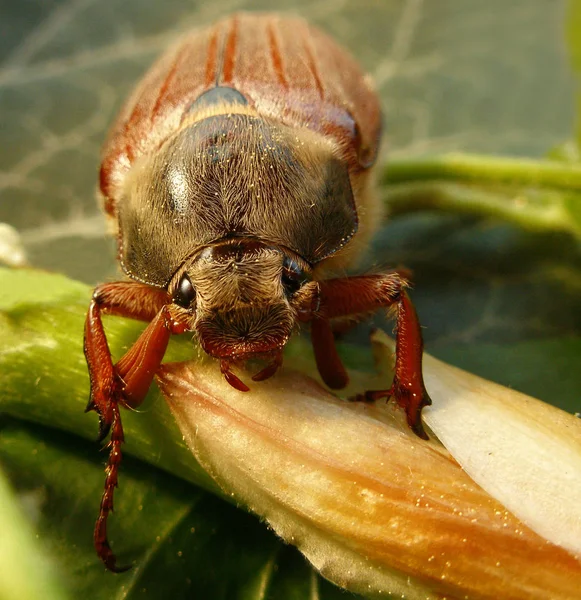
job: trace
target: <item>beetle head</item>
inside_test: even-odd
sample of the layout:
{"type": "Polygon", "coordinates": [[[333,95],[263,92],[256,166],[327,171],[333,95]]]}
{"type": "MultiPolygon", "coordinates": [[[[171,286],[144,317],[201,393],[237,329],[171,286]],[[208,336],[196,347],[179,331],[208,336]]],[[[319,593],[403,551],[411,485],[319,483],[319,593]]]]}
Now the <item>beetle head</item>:
{"type": "Polygon", "coordinates": [[[233,386],[244,391],[248,389],[230,370],[230,365],[256,358],[268,360],[267,366],[252,378],[260,381],[273,375],[282,362],[282,351],[297,321],[306,318],[318,300],[318,285],[310,279],[310,267],[304,260],[285,249],[249,238],[234,238],[204,248],[189,259],[175,275],[169,288],[174,304],[189,312],[189,327],[195,331],[204,351],[221,361],[222,372],[233,386]]]}

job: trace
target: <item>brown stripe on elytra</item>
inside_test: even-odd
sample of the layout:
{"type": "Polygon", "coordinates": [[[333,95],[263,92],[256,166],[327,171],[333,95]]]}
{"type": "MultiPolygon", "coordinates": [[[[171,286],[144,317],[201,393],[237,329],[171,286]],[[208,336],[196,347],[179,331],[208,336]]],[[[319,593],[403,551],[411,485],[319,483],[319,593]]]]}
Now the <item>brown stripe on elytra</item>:
{"type": "Polygon", "coordinates": [[[184,53],[183,48],[177,55],[165,79],[159,88],[159,92],[150,114],[150,122],[153,122],[163,107],[171,85],[180,62],[184,53]]]}
{"type": "Polygon", "coordinates": [[[223,76],[223,83],[231,83],[233,76],[235,61],[235,56],[238,34],[238,17],[233,17],[231,27],[226,40],[224,49],[222,70],[223,76]]]}
{"type": "Polygon", "coordinates": [[[125,146],[125,152],[130,162],[132,162],[135,156],[132,146],[134,139],[132,132],[134,128],[138,127],[143,115],[143,109],[137,101],[129,117],[125,122],[124,127],[124,132],[122,139],[126,139],[125,146]]]}
{"type": "Polygon", "coordinates": [[[218,56],[218,44],[219,28],[215,27],[208,45],[208,49],[204,80],[206,88],[214,84],[218,85],[218,72],[217,68],[218,56]]]}
{"type": "Polygon", "coordinates": [[[307,59],[307,66],[313,77],[315,84],[317,90],[321,99],[325,98],[324,97],[324,88],[320,77],[315,59],[312,50],[311,45],[307,37],[302,37],[303,45],[307,59]]]}
{"type": "Polygon", "coordinates": [[[270,21],[267,27],[267,32],[270,52],[273,68],[280,84],[283,88],[288,89],[288,82],[285,76],[280,49],[274,28],[274,23],[270,21]]]}

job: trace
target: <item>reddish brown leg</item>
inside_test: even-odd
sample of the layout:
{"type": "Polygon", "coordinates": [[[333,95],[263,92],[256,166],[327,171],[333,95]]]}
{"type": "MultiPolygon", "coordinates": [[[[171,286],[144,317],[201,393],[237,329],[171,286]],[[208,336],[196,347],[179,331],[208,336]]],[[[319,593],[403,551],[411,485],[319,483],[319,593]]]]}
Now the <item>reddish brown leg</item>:
{"type": "Polygon", "coordinates": [[[277,350],[272,353],[273,355],[270,363],[260,371],[252,376],[252,380],[258,382],[266,380],[273,376],[276,372],[283,364],[283,355],[282,350],[277,350]]]}
{"type": "Polygon", "coordinates": [[[334,334],[328,319],[322,317],[314,316],[311,325],[311,338],[317,366],[323,380],[331,389],[342,389],[348,384],[348,375],[337,352],[335,343],[334,334]]]}
{"type": "Polygon", "coordinates": [[[85,324],[85,342],[84,347],[91,383],[91,394],[87,411],[94,410],[99,414],[100,422],[99,440],[105,439],[114,420],[110,411],[111,398],[119,397],[118,388],[121,383],[113,366],[112,361],[101,318],[102,314],[111,314],[146,321],[152,321],[156,315],[168,301],[167,292],[146,285],[134,282],[117,282],[98,286],[94,291],[85,324]]]}
{"type": "Polygon", "coordinates": [[[236,389],[242,392],[247,392],[251,389],[235,375],[231,370],[231,361],[227,359],[222,359],[220,362],[220,366],[221,372],[224,377],[229,384],[236,389]]]}
{"type": "Polygon", "coordinates": [[[90,373],[91,393],[87,411],[94,410],[99,414],[99,442],[111,432],[105,486],[99,513],[94,532],[94,542],[98,555],[109,570],[116,572],[126,571],[128,567],[116,567],[116,559],[107,540],[107,518],[113,507],[113,494],[118,481],[118,469],[122,458],[121,447],[124,437],[119,408],[119,404],[132,407],[138,406],[143,400],[166,350],[171,333],[182,333],[186,328],[171,321],[168,312],[168,297],[165,291],[134,282],[119,282],[100,286],[94,292],[85,324],[85,353],[90,373]],[[103,312],[151,322],[132,347],[114,367],[101,319],[103,312]]]}
{"type": "Polygon", "coordinates": [[[397,272],[329,280],[320,282],[320,310],[312,321],[315,327],[312,331],[313,341],[317,363],[323,380],[327,383],[338,375],[332,373],[340,360],[336,351],[334,341],[327,319],[365,312],[381,307],[397,307],[396,362],[393,383],[389,389],[365,392],[365,400],[375,400],[382,397],[394,397],[398,404],[405,409],[408,425],[420,438],[427,439],[421,420],[421,412],[424,406],[432,404],[423,384],[422,367],[423,343],[420,326],[416,312],[406,291],[407,281],[397,272]],[[326,322],[327,326],[320,326],[320,321],[326,322]]]}

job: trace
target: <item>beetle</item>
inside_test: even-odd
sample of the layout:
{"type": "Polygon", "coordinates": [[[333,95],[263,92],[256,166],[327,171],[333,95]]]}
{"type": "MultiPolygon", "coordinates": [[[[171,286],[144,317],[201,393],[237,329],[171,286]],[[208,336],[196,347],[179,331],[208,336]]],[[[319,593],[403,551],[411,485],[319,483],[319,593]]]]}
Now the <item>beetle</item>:
{"type": "Polygon", "coordinates": [[[134,408],[141,404],[162,360],[171,335],[192,332],[205,352],[219,360],[222,374],[240,392],[250,388],[233,370],[251,359],[262,359],[263,367],[251,377],[256,383],[271,377],[281,365],[283,348],[296,326],[308,322],[317,366],[323,380],[332,390],[346,386],[348,377],[335,347],[332,320],[394,306],[396,314],[396,362],[394,379],[389,389],[363,392],[362,400],[392,397],[406,412],[408,424],[419,437],[427,438],[421,419],[422,408],[431,403],[422,379],[423,344],[418,317],[407,293],[408,280],[398,271],[346,277],[345,268],[355,263],[381,219],[381,206],[374,191],[373,168],[378,153],[381,125],[379,100],[368,77],[363,74],[355,60],[329,37],[300,18],[265,14],[235,14],[183,38],[152,66],[121,111],[103,148],[99,185],[105,210],[116,229],[119,262],[129,280],[99,285],[94,291],[86,320],[84,348],[92,387],[87,408],[99,414],[99,441],[110,435],[104,491],[93,539],[99,557],[110,571],[121,572],[107,538],[107,518],[111,511],[124,438],[119,406],[134,408]],[[135,344],[113,365],[102,321],[105,313],[149,322],[135,344]]]}

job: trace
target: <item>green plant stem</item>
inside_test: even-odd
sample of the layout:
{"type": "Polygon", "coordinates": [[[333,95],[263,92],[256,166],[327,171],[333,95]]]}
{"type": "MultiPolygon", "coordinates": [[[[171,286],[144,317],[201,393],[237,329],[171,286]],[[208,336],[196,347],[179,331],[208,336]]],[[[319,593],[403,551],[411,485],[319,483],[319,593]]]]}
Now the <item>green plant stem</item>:
{"type": "Polygon", "coordinates": [[[575,220],[571,219],[570,213],[559,197],[551,196],[551,192],[535,192],[535,197],[531,199],[531,194],[504,189],[488,189],[465,183],[458,183],[443,181],[420,181],[399,183],[387,186],[384,190],[384,200],[391,216],[429,209],[445,210],[449,212],[470,214],[501,219],[530,230],[543,231],[564,231],[580,236],[581,231],[575,220]]]}
{"type": "Polygon", "coordinates": [[[495,183],[508,183],[512,185],[530,185],[548,187],[564,190],[581,191],[581,167],[559,161],[542,159],[518,158],[486,155],[455,153],[449,153],[436,156],[413,159],[389,160],[383,172],[383,183],[390,184],[410,181],[433,180],[476,181],[495,183]]]}
{"type": "Polygon", "coordinates": [[[429,209],[499,218],[530,230],[567,232],[581,239],[581,168],[577,163],[547,159],[535,159],[449,153],[438,156],[392,161],[387,164],[382,173],[384,201],[391,215],[429,209]]]}

